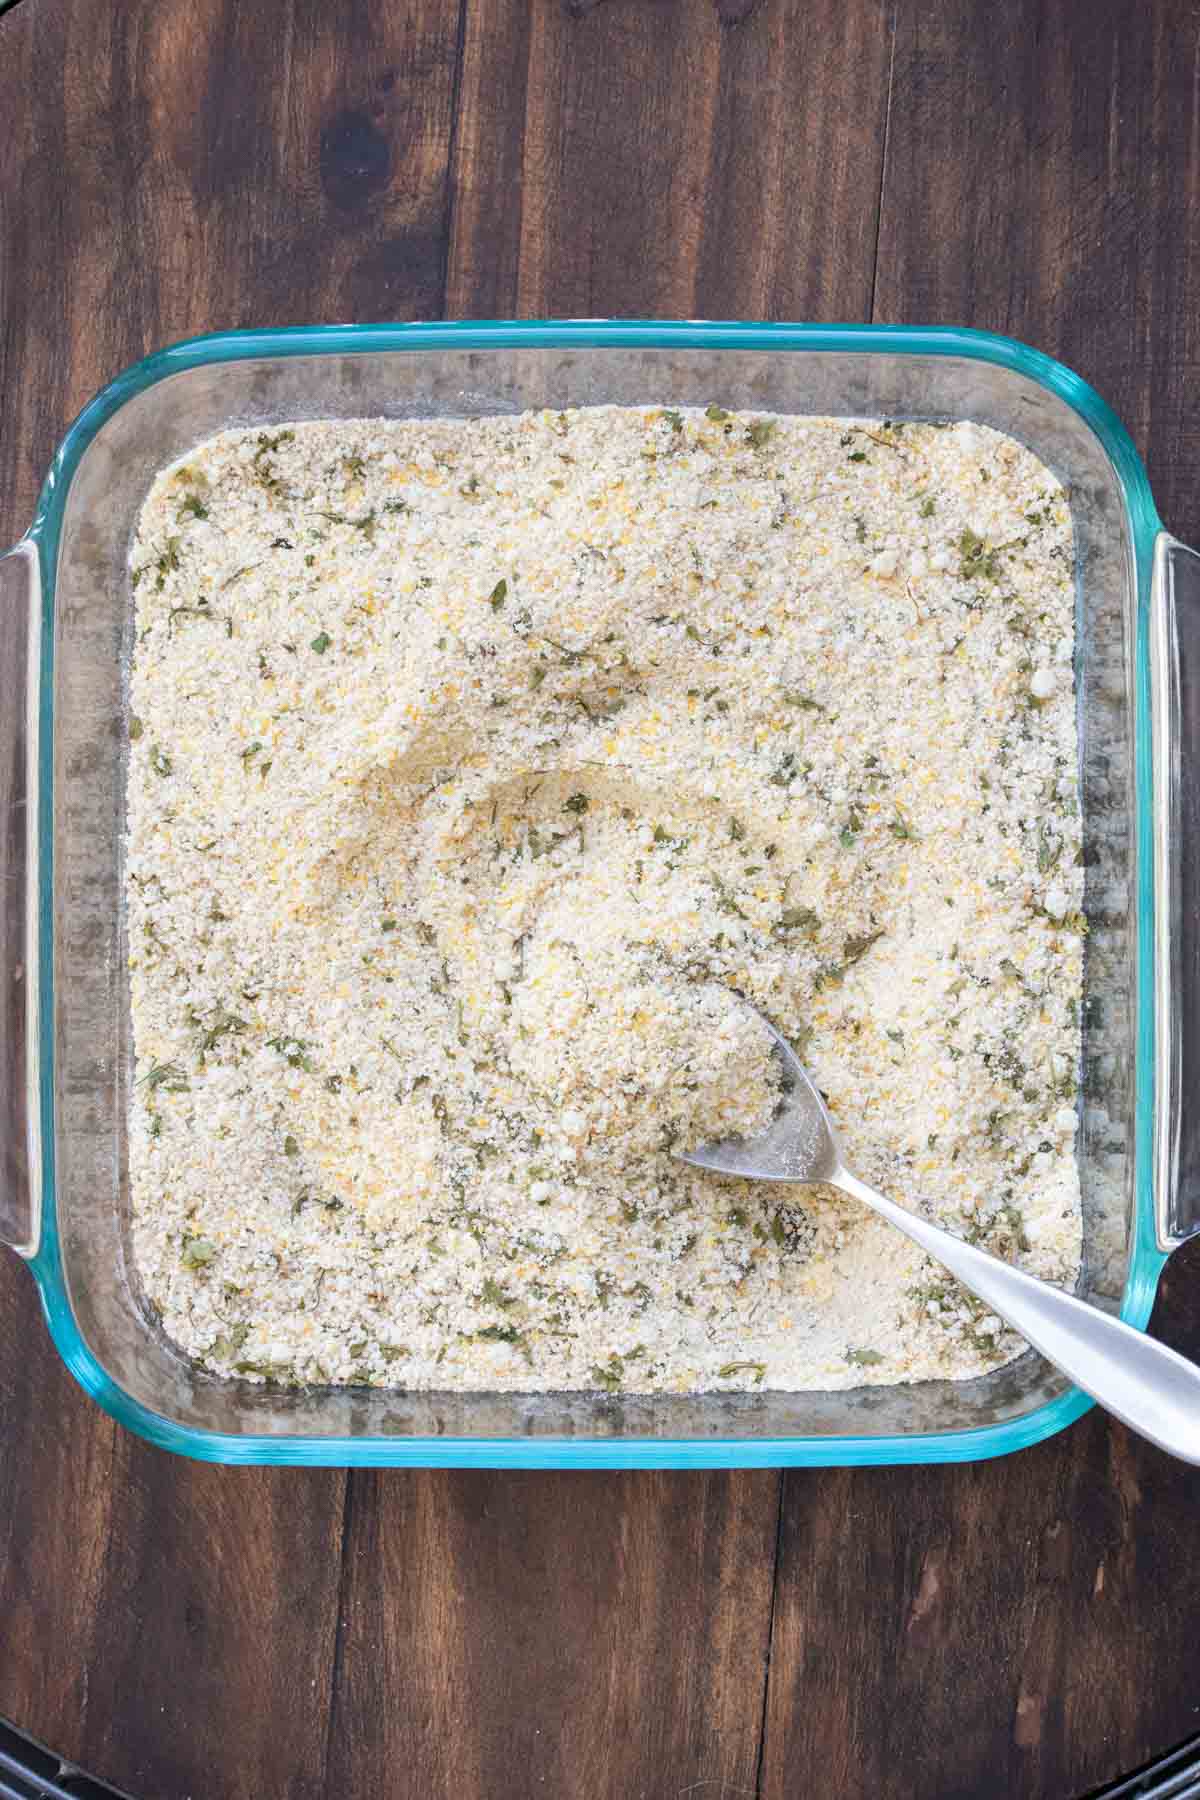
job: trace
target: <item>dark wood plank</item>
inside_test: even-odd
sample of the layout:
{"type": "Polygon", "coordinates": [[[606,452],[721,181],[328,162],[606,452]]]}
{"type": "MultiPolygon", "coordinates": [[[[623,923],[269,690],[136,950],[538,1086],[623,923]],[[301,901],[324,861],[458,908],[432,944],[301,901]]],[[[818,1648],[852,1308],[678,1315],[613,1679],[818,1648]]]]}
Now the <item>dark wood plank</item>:
{"type": "Polygon", "coordinates": [[[544,1792],[558,1800],[627,1800],[637,1796],[754,1794],[767,1655],[779,1478],[774,1472],[724,1474],[665,1474],[361,1475],[354,1478],[343,1602],[340,1678],[328,1791],[519,1800],[544,1792]]]}
{"type": "Polygon", "coordinates": [[[249,1800],[279,1794],[294,1800],[317,1800],[326,1793],[327,1728],[333,1676],[345,1475],[334,1471],[187,1467],[117,1431],[107,1478],[112,1500],[102,1560],[91,1574],[94,1612],[82,1667],[87,1705],[83,1763],[112,1773],[137,1795],[207,1795],[249,1800]]]}
{"type": "MultiPolygon", "coordinates": [[[[436,313],[441,310],[451,115],[460,17],[458,0],[329,9],[312,0],[255,11],[228,0],[130,0],[118,5],[29,0],[0,22],[0,395],[0,543],[27,524],[41,477],[69,418],[100,384],[150,348],[193,332],[230,325],[436,313]]],[[[121,1432],[77,1391],[48,1342],[29,1278],[7,1254],[0,1266],[0,1711],[74,1760],[140,1794],[298,1799],[323,1793],[338,1606],[344,1477],[336,1472],[211,1469],[168,1457],[121,1432]]]]}
{"type": "Polygon", "coordinates": [[[790,0],[764,0],[733,26],[706,0],[605,4],[583,13],[556,0],[473,0],[467,13],[460,109],[453,174],[455,202],[447,295],[449,316],[854,317],[869,307],[891,42],[891,0],[814,0],[800,9],[790,0]]]}
{"type": "Polygon", "coordinates": [[[324,1793],[325,1736],[335,1636],[344,1476],[334,1472],[217,1469],[170,1458],[118,1428],[83,1396],[61,1365],[37,1316],[31,1281],[9,1256],[0,1267],[0,1712],[62,1753],[136,1793],[256,1800],[275,1795],[304,1800],[324,1793]]]}
{"type": "MultiPolygon", "coordinates": [[[[783,1800],[825,1767],[829,1791],[845,1797],[1077,1795],[1186,1737],[1200,1724],[1185,1646],[1200,1594],[1191,1552],[1200,1478],[1095,1414],[1063,1436],[1018,1457],[978,1467],[787,1476],[762,1793],[783,1800]]],[[[968,323],[1032,341],[1078,369],[1112,401],[1147,455],[1161,509],[1183,534],[1200,529],[1195,382],[1200,311],[1195,276],[1200,117],[1195,80],[1200,28],[1194,8],[1173,0],[1067,8],[1025,0],[1002,7],[945,7],[932,0],[905,0],[899,18],[875,298],[877,320],[968,323]]],[[[1192,1355],[1200,1355],[1199,1246],[1190,1246],[1167,1268],[1153,1329],[1192,1355]]]]}
{"type": "Polygon", "coordinates": [[[227,327],[377,317],[437,316],[443,297],[448,162],[461,0],[410,0],[383,8],[295,0],[267,11],[219,0],[91,6],[78,0],[36,0],[4,21],[4,117],[19,123],[5,147],[4,219],[9,237],[7,351],[28,386],[34,364],[57,362],[66,378],[65,408],[76,409],[102,380],[136,356],[184,334],[227,327]],[[18,361],[14,336],[18,320],[30,331],[18,361]]]}
{"type": "Polygon", "coordinates": [[[505,0],[485,0],[468,11],[454,185],[456,198],[447,303],[452,315],[582,316],[608,312],[645,317],[682,315],[691,308],[704,225],[707,172],[719,78],[719,28],[707,8],[676,0],[654,5],[603,5],[583,16],[551,0],[536,0],[527,9],[505,0]]]}
{"type": "MultiPolygon", "coordinates": [[[[893,35],[893,0],[817,0],[801,6],[787,0],[769,0],[721,35],[721,78],[703,248],[695,297],[703,317],[781,320],[843,320],[865,317],[870,305],[893,35]]],[[[718,13],[732,21],[745,0],[725,0],[718,13]]]]}

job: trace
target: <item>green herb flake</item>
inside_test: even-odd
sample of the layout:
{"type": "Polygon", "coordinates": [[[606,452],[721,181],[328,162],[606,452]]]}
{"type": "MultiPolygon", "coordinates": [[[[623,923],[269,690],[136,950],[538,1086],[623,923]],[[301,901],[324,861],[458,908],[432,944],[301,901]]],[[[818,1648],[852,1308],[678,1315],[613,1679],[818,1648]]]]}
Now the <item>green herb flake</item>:
{"type": "Polygon", "coordinates": [[[131,715],[129,726],[129,737],[131,741],[137,741],[142,737],[144,728],[141,719],[135,715],[131,715]]]}
{"type": "Polygon", "coordinates": [[[199,520],[203,520],[209,517],[209,510],[195,494],[189,494],[183,500],[180,509],[181,515],[189,515],[199,520]]]}
{"type": "Polygon", "coordinates": [[[489,603],[493,611],[498,612],[504,606],[507,596],[507,580],[503,578],[496,583],[489,597],[489,603]]]}
{"type": "Polygon", "coordinates": [[[969,527],[963,530],[959,538],[960,566],[959,573],[964,580],[996,582],[1000,573],[1000,547],[987,549],[984,540],[969,527]]]}
{"type": "Polygon", "coordinates": [[[169,536],[164,549],[156,560],[154,565],[157,571],[156,588],[161,591],[165,585],[167,575],[180,569],[180,558],[179,554],[180,540],[177,536],[169,536]]]}
{"type": "Polygon", "coordinates": [[[799,929],[813,933],[820,929],[821,920],[814,908],[807,906],[786,907],[781,913],[780,926],[788,930],[799,929]]]}
{"type": "Polygon", "coordinates": [[[213,1262],[217,1254],[217,1246],[204,1237],[184,1237],[179,1260],[185,1269],[194,1272],[207,1267],[213,1262]]]}
{"type": "Polygon", "coordinates": [[[299,1146],[295,1137],[289,1134],[285,1137],[283,1146],[285,1155],[289,1158],[296,1158],[299,1154],[299,1146]]]}
{"type": "Polygon", "coordinates": [[[310,647],[317,655],[324,655],[333,641],[327,632],[321,631],[311,642],[310,647]]]}
{"type": "Polygon", "coordinates": [[[149,760],[152,771],[161,777],[171,776],[173,765],[171,757],[158,746],[154,746],[151,751],[149,760]]]}
{"type": "Polygon", "coordinates": [[[160,1088],[167,1092],[176,1093],[189,1091],[190,1085],[186,1072],[178,1064],[171,1062],[153,1062],[142,1082],[151,1093],[160,1088]]]}
{"type": "Polygon", "coordinates": [[[746,441],[756,450],[763,450],[770,441],[776,429],[776,421],[763,419],[755,421],[748,426],[746,432],[746,441]]]}
{"type": "Polygon", "coordinates": [[[622,1386],[624,1372],[623,1359],[614,1352],[609,1358],[606,1364],[596,1364],[590,1372],[594,1384],[611,1392],[618,1390],[622,1386]]]}
{"type": "Polygon", "coordinates": [[[493,1277],[489,1276],[484,1279],[480,1297],[485,1304],[506,1309],[515,1303],[515,1298],[504,1291],[497,1281],[493,1277]]]}
{"type": "Polygon", "coordinates": [[[294,441],[295,433],[288,428],[273,435],[264,432],[258,435],[257,447],[252,460],[255,473],[260,483],[268,493],[277,496],[282,493],[282,484],[278,477],[267,464],[267,458],[284,444],[294,441]]]}
{"type": "Polygon", "coordinates": [[[871,1348],[848,1348],[845,1353],[845,1362],[858,1366],[875,1366],[883,1363],[885,1359],[881,1353],[871,1348]]]}
{"type": "Polygon", "coordinates": [[[731,1379],[740,1373],[751,1372],[757,1385],[761,1385],[766,1373],[766,1365],[760,1362],[746,1361],[728,1363],[720,1367],[717,1372],[718,1379],[731,1379]]]}
{"type": "Polygon", "coordinates": [[[565,801],[563,809],[576,815],[583,815],[589,810],[590,802],[588,796],[581,792],[576,792],[565,801]]]}
{"type": "Polygon", "coordinates": [[[936,510],[936,502],[931,496],[924,496],[920,502],[919,511],[920,516],[924,518],[929,518],[933,516],[936,510]]]}
{"type": "Polygon", "coordinates": [[[219,1335],[210,1348],[209,1355],[217,1360],[232,1362],[244,1345],[249,1335],[249,1326],[243,1322],[230,1327],[228,1331],[219,1335]]]}
{"type": "MultiPolygon", "coordinates": [[[[220,1006],[215,1011],[211,1021],[205,1030],[202,1042],[203,1052],[211,1051],[225,1036],[241,1034],[246,1028],[246,1021],[220,1006]]],[[[218,914],[218,922],[225,920],[228,915],[218,914]]]]}
{"type": "Polygon", "coordinates": [[[675,434],[681,434],[684,428],[683,416],[676,410],[667,409],[663,412],[662,417],[675,434]]]}
{"type": "Polygon", "coordinates": [[[854,450],[849,453],[846,460],[853,463],[865,463],[868,459],[867,455],[864,451],[858,450],[854,450]]]}
{"type": "Polygon", "coordinates": [[[1037,858],[1037,867],[1040,874],[1049,873],[1060,860],[1063,846],[1061,842],[1056,843],[1050,840],[1043,825],[1039,831],[1037,858]]]}
{"type": "Polygon", "coordinates": [[[745,921],[748,917],[728,889],[725,883],[715,876],[710,877],[717,894],[717,908],[721,913],[731,915],[745,921]]]}
{"type": "Polygon", "coordinates": [[[800,690],[792,689],[783,690],[781,697],[785,703],[804,711],[822,713],[826,711],[825,706],[818,702],[810,695],[800,690]]]}
{"type": "Polygon", "coordinates": [[[714,404],[710,404],[705,410],[705,417],[710,421],[716,423],[726,423],[730,418],[730,413],[724,409],[714,404]]]}
{"type": "Polygon", "coordinates": [[[869,933],[858,936],[852,936],[846,939],[843,948],[844,967],[849,968],[861,960],[877,942],[881,940],[885,934],[882,929],[877,929],[869,933]]]}

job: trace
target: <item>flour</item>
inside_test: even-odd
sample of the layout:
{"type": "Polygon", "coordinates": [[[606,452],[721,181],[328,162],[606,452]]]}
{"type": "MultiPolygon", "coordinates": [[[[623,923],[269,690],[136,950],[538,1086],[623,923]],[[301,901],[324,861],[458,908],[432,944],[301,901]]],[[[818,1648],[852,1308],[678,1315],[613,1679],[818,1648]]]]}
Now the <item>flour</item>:
{"type": "Polygon", "coordinates": [[[127,874],[136,1077],[130,1131],[134,1251],[147,1297],[172,1339],[210,1368],[283,1381],[506,1389],[820,1388],[973,1375],[1021,1345],[895,1231],[830,1191],[723,1180],[680,1163],[678,1148],[765,1125],[778,1099],[778,1070],[752,1002],[793,1042],[827,1097],[853,1168],[888,1193],[1053,1281],[1073,1283],[1081,1245],[1074,1109],[1083,931],[1073,683],[1073,553],[1069,511],[1057,482],[1028,451],[987,429],[729,414],[717,407],[583,410],[468,421],[314,423],[221,435],[157,478],[138,527],[127,874]]]}

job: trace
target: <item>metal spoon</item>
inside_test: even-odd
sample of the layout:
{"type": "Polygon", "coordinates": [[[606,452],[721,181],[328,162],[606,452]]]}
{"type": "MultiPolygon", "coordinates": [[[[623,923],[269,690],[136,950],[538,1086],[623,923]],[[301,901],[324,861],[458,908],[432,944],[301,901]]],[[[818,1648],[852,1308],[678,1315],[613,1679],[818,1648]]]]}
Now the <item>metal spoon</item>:
{"type": "Polygon", "coordinates": [[[765,1020],[784,1071],[784,1098],[767,1132],[753,1140],[732,1140],[706,1145],[682,1156],[696,1167],[745,1178],[833,1186],[866,1204],[936,1258],[1054,1365],[1124,1423],[1165,1450],[1189,1463],[1200,1464],[1200,1369],[1172,1349],[1080,1299],[1015,1268],[890,1201],[857,1178],[845,1165],[837,1134],[818,1090],[784,1038],[765,1020]]]}

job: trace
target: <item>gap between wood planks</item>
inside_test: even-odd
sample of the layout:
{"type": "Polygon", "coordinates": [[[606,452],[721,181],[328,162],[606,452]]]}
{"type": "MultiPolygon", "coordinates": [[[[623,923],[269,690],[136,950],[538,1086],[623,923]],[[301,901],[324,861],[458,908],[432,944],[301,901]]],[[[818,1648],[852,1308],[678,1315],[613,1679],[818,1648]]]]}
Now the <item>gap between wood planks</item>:
{"type": "Polygon", "coordinates": [[[337,1723],[345,1640],[345,1610],[347,1602],[347,1580],[354,1507],[354,1479],[361,1472],[351,1468],[346,1471],[342,1494],[340,1529],[338,1577],[335,1599],[334,1644],[330,1667],[327,1714],[323,1744],[320,1789],[322,1794],[328,1794],[328,1780],[337,1723]]]}
{"type": "Polygon", "coordinates": [[[869,317],[874,321],[886,175],[892,113],[897,37],[897,12],[899,0],[894,0],[889,16],[890,32],[890,47],[878,192],[877,196],[875,237],[872,266],[869,317]]]}
{"type": "Polygon", "coordinates": [[[467,19],[469,0],[460,0],[457,22],[455,54],[451,93],[450,126],[448,139],[443,206],[443,241],[440,278],[440,316],[445,319],[449,286],[455,204],[457,192],[456,169],[467,19]]]}
{"type": "Polygon", "coordinates": [[[777,1515],[772,1572],[771,1598],[767,1626],[766,1647],[762,1684],[762,1699],[756,1762],[754,1794],[757,1800],[761,1798],[766,1746],[768,1711],[776,1605],[778,1599],[779,1577],[784,1517],[785,1484],[787,1479],[787,1470],[780,1470],[777,1490],[777,1515]]]}

